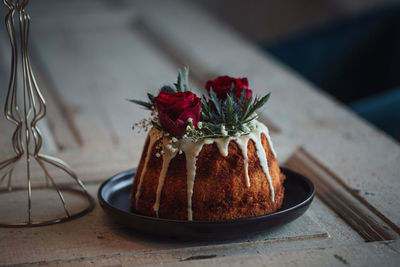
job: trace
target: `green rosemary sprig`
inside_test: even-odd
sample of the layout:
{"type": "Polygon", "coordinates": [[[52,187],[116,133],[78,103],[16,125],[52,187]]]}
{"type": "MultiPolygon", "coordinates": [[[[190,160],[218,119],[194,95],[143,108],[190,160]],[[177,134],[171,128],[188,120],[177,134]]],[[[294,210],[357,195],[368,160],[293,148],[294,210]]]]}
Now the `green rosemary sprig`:
{"type": "Polygon", "coordinates": [[[201,136],[215,138],[223,136],[231,136],[247,134],[251,131],[253,126],[252,121],[258,117],[256,111],[262,107],[268,100],[270,96],[270,93],[260,98],[256,97],[255,98],[251,97],[246,101],[246,93],[244,89],[242,92],[240,98],[237,98],[235,94],[235,89],[233,85],[228,95],[227,95],[225,100],[219,100],[214,91],[210,88],[210,97],[208,102],[205,96],[202,97],[201,122],[202,127],[199,127],[197,137],[201,136]]]}
{"type": "Polygon", "coordinates": [[[149,93],[147,94],[149,101],[150,102],[146,102],[141,100],[131,99],[127,99],[127,101],[137,104],[145,108],[146,109],[153,110],[155,107],[153,101],[154,97],[155,96],[149,93]]]}

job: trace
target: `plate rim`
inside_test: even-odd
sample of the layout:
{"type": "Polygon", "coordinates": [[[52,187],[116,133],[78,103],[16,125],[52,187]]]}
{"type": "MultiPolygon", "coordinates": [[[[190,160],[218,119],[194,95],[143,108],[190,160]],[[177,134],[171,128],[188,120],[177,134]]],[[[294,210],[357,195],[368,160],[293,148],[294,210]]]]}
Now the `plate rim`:
{"type": "Polygon", "coordinates": [[[282,171],[286,174],[291,172],[299,177],[302,181],[306,183],[310,190],[310,194],[301,202],[291,207],[268,214],[250,217],[241,218],[237,219],[223,220],[213,221],[205,221],[193,220],[193,221],[158,218],[127,211],[111,205],[110,203],[103,198],[102,193],[105,186],[115,179],[115,180],[120,179],[127,175],[132,175],[136,172],[137,168],[133,168],[125,171],[120,172],[114,175],[102,183],[98,190],[97,197],[102,208],[106,210],[111,210],[116,211],[125,215],[134,216],[139,219],[144,220],[155,222],[164,223],[182,224],[189,225],[203,225],[236,224],[245,223],[267,219],[271,217],[275,217],[285,213],[299,209],[311,203],[315,195],[315,187],[311,181],[303,175],[297,172],[285,167],[280,167],[282,171]]]}

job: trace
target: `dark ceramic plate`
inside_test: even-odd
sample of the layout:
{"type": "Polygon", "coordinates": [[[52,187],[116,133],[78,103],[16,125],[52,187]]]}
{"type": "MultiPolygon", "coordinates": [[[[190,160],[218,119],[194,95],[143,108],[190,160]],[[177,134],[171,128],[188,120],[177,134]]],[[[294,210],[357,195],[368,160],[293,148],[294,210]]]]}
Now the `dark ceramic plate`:
{"type": "Polygon", "coordinates": [[[285,185],[285,195],[282,208],[278,211],[274,213],[266,215],[241,219],[211,222],[203,221],[184,221],[154,218],[136,213],[132,208],[129,198],[130,192],[135,170],[127,171],[116,175],[104,182],[98,190],[98,197],[100,204],[107,214],[117,222],[134,230],[141,233],[186,240],[196,240],[200,241],[215,240],[225,240],[245,237],[247,235],[267,231],[274,227],[288,223],[302,215],[308,208],[312,201],[314,196],[314,186],[307,178],[295,172],[288,169],[282,168],[283,173],[286,175],[285,185]]]}

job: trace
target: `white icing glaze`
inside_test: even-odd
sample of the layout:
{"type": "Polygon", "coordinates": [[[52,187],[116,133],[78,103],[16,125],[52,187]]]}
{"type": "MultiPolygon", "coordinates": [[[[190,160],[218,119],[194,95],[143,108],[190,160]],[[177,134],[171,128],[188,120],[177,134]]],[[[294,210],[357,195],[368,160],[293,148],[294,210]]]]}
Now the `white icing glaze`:
{"type": "MultiPolygon", "coordinates": [[[[271,198],[272,202],[274,202],[275,198],[274,188],[272,182],[271,176],[270,176],[268,164],[267,160],[267,156],[265,152],[263,145],[262,147],[261,136],[262,132],[259,132],[257,136],[258,137],[255,142],[257,156],[260,162],[260,164],[263,170],[267,177],[269,183],[271,198]]],[[[253,133],[252,133],[249,135],[253,135],[253,133]]]]}
{"type": "MultiPolygon", "coordinates": [[[[187,202],[188,220],[191,221],[193,219],[192,200],[196,171],[196,163],[198,155],[202,149],[203,145],[216,143],[216,144],[221,155],[225,157],[228,155],[228,150],[230,141],[235,141],[238,145],[242,153],[244,160],[244,169],[246,182],[246,186],[250,188],[250,180],[248,172],[248,160],[247,147],[250,139],[254,141],[256,148],[257,157],[259,158],[260,164],[267,178],[269,184],[272,203],[275,201],[275,194],[269,170],[266,153],[262,144],[262,134],[264,134],[268,141],[270,149],[276,158],[276,154],[269,134],[268,128],[263,124],[257,121],[256,120],[254,129],[248,134],[237,137],[215,138],[207,138],[193,143],[191,140],[182,139],[174,144],[176,150],[172,151],[166,148],[169,143],[167,138],[164,138],[163,143],[164,154],[163,155],[163,163],[159,178],[156,195],[156,201],[153,208],[158,218],[159,207],[161,194],[165,179],[166,174],[171,160],[175,157],[178,151],[182,151],[185,153],[187,174],[187,202]]],[[[137,208],[140,195],[140,191],[143,180],[143,176],[146,170],[152,146],[160,138],[161,134],[158,130],[152,129],[149,134],[150,138],[149,146],[146,157],[143,170],[139,179],[139,183],[136,195],[136,208],[137,208]]]]}
{"type": "Polygon", "coordinates": [[[139,178],[139,181],[136,192],[135,197],[136,202],[135,203],[136,209],[138,209],[138,201],[140,197],[141,193],[141,189],[143,181],[143,178],[147,170],[148,163],[153,146],[157,140],[161,137],[161,132],[154,128],[152,128],[149,133],[147,139],[149,142],[148,146],[145,160],[143,168],[139,178]]]}
{"type": "Polygon", "coordinates": [[[228,137],[224,138],[213,139],[213,140],[216,144],[218,148],[221,155],[225,157],[228,156],[228,148],[230,141],[234,138],[228,137]]]}
{"type": "MultiPolygon", "coordinates": [[[[160,200],[162,189],[164,185],[165,177],[167,173],[169,166],[170,162],[175,156],[177,152],[176,151],[172,151],[169,149],[165,149],[163,156],[163,161],[162,168],[160,173],[159,178],[156,195],[156,200],[154,205],[153,208],[155,212],[157,217],[158,217],[158,215],[160,200]]],[[[163,146],[165,147],[169,144],[168,140],[170,140],[167,138],[163,138],[163,146]]]]}
{"type": "Polygon", "coordinates": [[[197,142],[185,141],[181,141],[178,145],[180,150],[182,150],[185,154],[186,159],[187,179],[187,200],[188,204],[187,206],[188,216],[188,220],[192,222],[192,198],[195,178],[196,172],[196,165],[197,157],[201,150],[204,144],[211,144],[215,141],[212,139],[204,139],[197,142]]]}
{"type": "Polygon", "coordinates": [[[250,185],[250,180],[248,172],[248,157],[247,150],[249,138],[243,138],[243,136],[240,137],[242,138],[237,138],[236,141],[237,144],[241,150],[244,159],[243,161],[244,165],[245,179],[246,185],[249,189],[250,185]]]}
{"type": "MultiPolygon", "coordinates": [[[[264,124],[257,121],[256,123],[259,134],[264,133],[268,141],[269,145],[270,148],[275,158],[277,158],[277,155],[274,149],[272,141],[269,134],[269,129],[264,124]]],[[[261,136],[260,134],[260,138],[261,140],[261,136]]]]}

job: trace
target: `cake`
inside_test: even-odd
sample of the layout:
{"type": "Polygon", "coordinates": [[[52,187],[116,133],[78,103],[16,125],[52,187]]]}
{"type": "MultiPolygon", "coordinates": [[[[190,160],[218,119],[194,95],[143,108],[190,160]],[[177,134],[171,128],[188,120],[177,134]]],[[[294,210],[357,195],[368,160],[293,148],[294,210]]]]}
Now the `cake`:
{"type": "Polygon", "coordinates": [[[175,89],[164,86],[157,97],[149,95],[150,102],[131,100],[152,110],[152,118],[134,124],[143,128],[151,128],[147,136],[134,180],[130,197],[133,209],[140,214],[160,218],[193,221],[216,221],[236,219],[263,215],[277,211],[282,205],[284,194],[283,184],[285,177],[280,170],[268,129],[264,124],[258,121],[255,111],[268,101],[269,95],[261,98],[253,98],[246,78],[235,79],[228,76],[222,76],[213,81],[208,81],[206,87],[209,92],[209,101],[204,95],[202,101],[188,90],[187,69],[184,74],[179,74],[175,89]]]}

